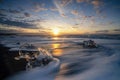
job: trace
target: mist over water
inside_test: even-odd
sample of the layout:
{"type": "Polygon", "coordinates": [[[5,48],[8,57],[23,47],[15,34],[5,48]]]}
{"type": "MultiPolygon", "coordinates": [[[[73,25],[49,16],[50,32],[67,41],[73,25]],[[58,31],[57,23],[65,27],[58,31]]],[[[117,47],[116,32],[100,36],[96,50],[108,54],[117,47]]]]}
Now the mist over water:
{"type": "Polygon", "coordinates": [[[120,53],[119,55],[120,47],[120,40],[106,39],[92,39],[100,46],[97,48],[84,48],[80,45],[83,41],[84,40],[88,40],[88,38],[51,38],[33,37],[22,37],[20,36],[10,37],[11,36],[7,37],[0,38],[1,43],[6,46],[11,48],[10,51],[18,50],[18,49],[20,45],[16,43],[18,43],[19,41],[20,44],[29,43],[33,44],[39,48],[40,47],[42,47],[49,51],[52,55],[60,60],[60,68],[54,68],[53,66],[45,69],[37,68],[30,71],[29,72],[23,71],[18,74],[17,72],[15,76],[14,75],[9,78],[6,79],[10,80],[33,80],[69,80],[119,80],[120,78],[120,68],[119,70],[120,64],[120,53]]]}

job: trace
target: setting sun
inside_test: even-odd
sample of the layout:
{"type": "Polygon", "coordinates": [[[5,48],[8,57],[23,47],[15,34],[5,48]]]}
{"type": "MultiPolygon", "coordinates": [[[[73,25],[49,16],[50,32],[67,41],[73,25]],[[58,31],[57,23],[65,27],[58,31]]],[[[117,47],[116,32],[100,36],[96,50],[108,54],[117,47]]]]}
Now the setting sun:
{"type": "Polygon", "coordinates": [[[58,28],[54,28],[53,30],[53,34],[56,36],[57,35],[59,35],[59,29],[58,28]]]}

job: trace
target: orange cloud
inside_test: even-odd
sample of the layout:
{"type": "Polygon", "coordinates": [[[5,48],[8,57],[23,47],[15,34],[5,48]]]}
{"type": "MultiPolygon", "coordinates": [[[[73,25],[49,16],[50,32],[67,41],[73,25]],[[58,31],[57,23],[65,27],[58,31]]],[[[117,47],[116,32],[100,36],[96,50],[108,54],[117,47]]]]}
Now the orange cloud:
{"type": "Polygon", "coordinates": [[[77,0],[75,1],[79,3],[85,1],[83,0],[77,0]]]}
{"type": "Polygon", "coordinates": [[[89,0],[76,0],[77,3],[85,2],[89,3],[91,1],[89,0]]]}
{"type": "Polygon", "coordinates": [[[102,3],[102,2],[98,0],[94,0],[90,3],[93,4],[95,8],[98,8],[102,3]]]}
{"type": "Polygon", "coordinates": [[[77,16],[79,14],[77,10],[72,10],[71,12],[72,14],[77,16]]]}

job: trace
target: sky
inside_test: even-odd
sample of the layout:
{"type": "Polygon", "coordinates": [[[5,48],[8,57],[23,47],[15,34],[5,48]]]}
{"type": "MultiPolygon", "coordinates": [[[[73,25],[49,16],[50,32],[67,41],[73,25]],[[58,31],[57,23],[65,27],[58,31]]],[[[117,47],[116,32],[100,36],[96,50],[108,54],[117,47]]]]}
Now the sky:
{"type": "Polygon", "coordinates": [[[20,33],[48,35],[55,35],[74,34],[120,34],[120,0],[0,0],[0,33],[20,33]]]}

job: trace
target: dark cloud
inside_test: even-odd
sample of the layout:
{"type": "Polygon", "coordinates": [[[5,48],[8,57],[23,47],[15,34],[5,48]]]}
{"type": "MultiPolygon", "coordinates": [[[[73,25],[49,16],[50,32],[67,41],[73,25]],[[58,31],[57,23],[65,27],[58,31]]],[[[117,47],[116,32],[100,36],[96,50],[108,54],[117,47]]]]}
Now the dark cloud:
{"type": "Polygon", "coordinates": [[[19,10],[9,9],[0,9],[0,13],[13,13],[14,14],[21,13],[19,10]]]}
{"type": "Polygon", "coordinates": [[[79,25],[77,22],[75,25],[79,25]]]}
{"type": "Polygon", "coordinates": [[[4,13],[8,11],[5,9],[0,9],[0,13],[4,13]]]}
{"type": "Polygon", "coordinates": [[[0,13],[0,17],[5,17],[7,15],[0,13]]]}
{"type": "Polygon", "coordinates": [[[110,31],[108,30],[98,30],[100,31],[96,31],[96,33],[108,33],[110,31]]]}
{"type": "Polygon", "coordinates": [[[9,9],[9,12],[15,14],[21,13],[21,12],[17,10],[13,10],[9,9]]]}
{"type": "Polygon", "coordinates": [[[27,28],[36,28],[35,25],[28,23],[23,22],[13,21],[3,18],[0,18],[0,24],[4,24],[2,25],[6,24],[7,25],[20,27],[27,28]]]}
{"type": "Polygon", "coordinates": [[[28,13],[26,12],[24,13],[25,17],[29,17],[32,16],[28,13]]]}
{"type": "Polygon", "coordinates": [[[110,33],[118,33],[119,34],[120,33],[120,29],[115,29],[111,30],[100,30],[95,32],[101,34],[110,33]]]}
{"type": "Polygon", "coordinates": [[[20,31],[18,30],[0,30],[0,33],[20,33],[20,31]]]}
{"type": "Polygon", "coordinates": [[[23,11],[14,9],[0,9],[0,18],[3,17],[2,19],[6,19],[4,18],[11,20],[15,20],[16,18],[19,22],[20,20],[24,21],[26,17],[31,17],[31,14],[27,12],[22,13],[24,12],[23,11]]]}
{"type": "Polygon", "coordinates": [[[115,31],[120,32],[120,29],[116,29],[112,30],[115,31]]]}

